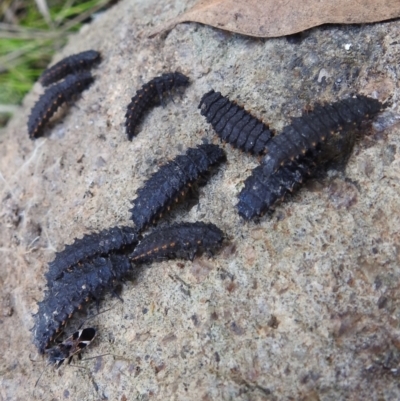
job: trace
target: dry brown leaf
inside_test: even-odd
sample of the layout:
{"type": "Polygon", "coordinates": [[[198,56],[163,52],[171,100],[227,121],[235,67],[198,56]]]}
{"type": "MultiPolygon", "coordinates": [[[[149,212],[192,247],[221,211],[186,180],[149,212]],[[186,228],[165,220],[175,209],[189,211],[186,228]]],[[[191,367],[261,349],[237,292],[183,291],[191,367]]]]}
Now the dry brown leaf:
{"type": "Polygon", "coordinates": [[[248,0],[244,1],[236,0],[203,0],[197,2],[191,9],[171,20],[167,21],[153,29],[148,35],[153,36],[164,31],[172,29],[177,23],[189,21],[198,22],[229,31],[256,37],[275,37],[292,34],[326,23],[337,23],[346,24],[375,22],[400,17],[400,0],[248,0]]]}

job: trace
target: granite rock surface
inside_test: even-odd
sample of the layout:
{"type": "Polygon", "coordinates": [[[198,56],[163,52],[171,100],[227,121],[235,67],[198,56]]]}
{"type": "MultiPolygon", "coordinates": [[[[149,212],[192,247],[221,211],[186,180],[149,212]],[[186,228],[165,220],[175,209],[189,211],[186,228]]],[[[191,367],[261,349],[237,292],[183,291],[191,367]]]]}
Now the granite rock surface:
{"type": "Polygon", "coordinates": [[[341,400],[400,400],[400,148],[399,107],[400,21],[358,26],[322,26],[291,38],[253,39],[194,23],[180,24],[167,34],[150,39],[144,34],[147,29],[181,12],[189,5],[181,1],[123,0],[81,30],[53,60],[87,49],[100,50],[104,61],[94,70],[95,82],[74,105],[53,121],[43,138],[33,141],[28,138],[27,123],[30,110],[43,90],[38,83],[24,101],[22,113],[14,118],[0,138],[0,255],[0,400],[9,400],[341,400]],[[70,334],[89,316],[93,317],[84,325],[95,327],[99,334],[80,362],[59,369],[47,368],[35,388],[36,381],[46,365],[33,346],[30,329],[45,287],[44,274],[55,253],[86,233],[129,222],[130,203],[139,187],[165,162],[202,142],[220,143],[197,108],[201,96],[212,88],[230,97],[278,130],[318,102],[332,102],[357,92],[390,102],[390,106],[360,137],[344,171],[330,171],[326,177],[311,180],[291,199],[280,205],[272,216],[263,217],[259,223],[241,221],[236,211],[237,196],[258,160],[225,145],[228,161],[199,192],[198,203],[183,204],[160,223],[201,220],[219,225],[230,241],[213,259],[203,255],[192,262],[167,261],[140,269],[122,288],[123,303],[108,296],[100,305],[101,315],[93,308],[72,320],[67,329],[70,334]],[[161,73],[178,70],[190,77],[192,84],[174,101],[150,111],[143,120],[139,134],[130,143],[125,136],[124,117],[129,100],[144,83],[161,73]]]}

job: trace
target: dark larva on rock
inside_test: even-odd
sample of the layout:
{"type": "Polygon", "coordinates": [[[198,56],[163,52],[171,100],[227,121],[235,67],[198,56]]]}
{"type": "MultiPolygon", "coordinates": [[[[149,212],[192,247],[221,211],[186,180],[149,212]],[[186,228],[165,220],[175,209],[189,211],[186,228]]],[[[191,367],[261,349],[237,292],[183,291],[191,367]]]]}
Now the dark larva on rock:
{"type": "Polygon", "coordinates": [[[71,74],[75,74],[79,72],[91,69],[95,64],[101,61],[101,56],[99,52],[93,50],[90,50],[69,56],[65,58],[60,61],[44,71],[39,80],[43,86],[47,86],[58,81],[71,74]]]}
{"type": "Polygon", "coordinates": [[[383,105],[377,100],[359,94],[357,97],[345,99],[325,106],[317,105],[313,111],[293,119],[291,125],[285,127],[280,135],[276,136],[269,141],[266,147],[266,154],[262,161],[264,175],[268,175],[274,172],[281,166],[294,160],[298,157],[305,154],[308,150],[316,148],[318,144],[322,144],[338,131],[348,131],[354,128],[359,129],[362,122],[366,119],[373,117],[382,110],[383,105]]]}
{"type": "Polygon", "coordinates": [[[99,257],[84,263],[77,269],[65,272],[62,279],[54,282],[52,286],[45,291],[44,300],[38,303],[38,312],[34,315],[33,342],[38,349],[40,353],[44,353],[46,349],[54,338],[55,334],[60,331],[67,321],[77,309],[81,308],[85,303],[94,298],[99,299],[107,290],[111,290],[115,281],[120,281],[132,268],[127,256],[112,254],[104,258],[99,257]]]}
{"type": "MultiPolygon", "coordinates": [[[[105,257],[100,256],[81,263],[79,268],[64,271],[61,280],[55,280],[53,284],[46,289],[43,301],[38,303],[38,312],[34,315],[33,342],[38,349],[40,353],[45,353],[58,332],[60,332],[76,310],[81,309],[83,305],[93,299],[97,300],[108,291],[112,291],[116,282],[124,278],[131,270],[131,264],[128,256],[122,254],[112,253],[105,257]]],[[[138,252],[131,256],[136,263],[141,263],[145,261],[147,256],[151,253],[151,260],[155,261],[165,257],[192,259],[197,252],[202,251],[211,252],[215,250],[222,244],[223,234],[214,224],[198,223],[180,223],[166,229],[158,230],[147,237],[142,241],[138,252]]]]}
{"type": "Polygon", "coordinates": [[[130,257],[131,261],[137,264],[148,262],[153,262],[159,260],[164,260],[167,258],[179,258],[192,260],[198,252],[212,252],[221,246],[224,237],[223,233],[218,227],[210,223],[197,222],[193,223],[181,223],[175,224],[169,227],[157,230],[145,237],[135,249],[130,257]]]}
{"type": "Polygon", "coordinates": [[[135,130],[146,110],[152,106],[159,105],[164,103],[164,92],[170,92],[174,89],[180,87],[186,87],[189,83],[188,77],[178,72],[173,73],[167,73],[154,78],[150,81],[142,86],[142,88],[136,92],[136,95],[132,98],[130,103],[127,108],[125,125],[128,138],[130,141],[135,135],[135,130]]]}
{"type": "Polygon", "coordinates": [[[52,286],[55,280],[59,280],[67,269],[71,269],[75,265],[95,256],[106,255],[112,251],[121,250],[128,246],[134,246],[138,241],[137,230],[133,228],[124,226],[105,229],[97,233],[92,233],[84,236],[80,239],[75,239],[73,243],[65,246],[64,250],[57,253],[54,260],[49,263],[49,269],[45,275],[47,279],[49,288],[52,286]]]}
{"type": "Polygon", "coordinates": [[[201,109],[201,113],[213,127],[220,138],[235,147],[256,155],[263,153],[266,145],[273,135],[273,134],[266,125],[239,106],[225,97],[219,92],[211,91],[203,95],[198,107],[201,109]]]}
{"type": "Polygon", "coordinates": [[[253,170],[252,175],[245,180],[245,185],[239,196],[238,211],[243,218],[248,220],[268,212],[289,193],[297,189],[303,181],[331,163],[344,164],[349,156],[355,141],[356,133],[361,126],[362,118],[373,118],[384,106],[377,100],[360,96],[356,98],[346,99],[324,107],[318,105],[312,113],[308,114],[294,120],[292,125],[285,128],[282,134],[275,137],[267,144],[269,150],[276,149],[271,151],[258,167],[253,170]],[[294,158],[290,156],[294,154],[296,149],[304,149],[294,158]],[[279,136],[283,139],[278,141],[279,136]],[[277,159],[283,161],[278,163],[277,159]],[[275,143],[271,147],[271,142],[275,143]]]}
{"type": "Polygon", "coordinates": [[[92,75],[88,72],[83,72],[75,75],[68,75],[65,80],[48,88],[35,104],[31,111],[28,121],[28,131],[30,139],[34,139],[42,135],[44,128],[46,124],[61,105],[71,100],[76,95],[86,90],[93,81],[92,75]]]}
{"type": "Polygon", "coordinates": [[[181,198],[190,184],[206,174],[210,168],[219,164],[225,159],[225,153],[219,146],[210,144],[199,145],[197,148],[189,148],[185,155],[179,155],[173,160],[164,165],[146,181],[143,187],[138,190],[136,199],[132,201],[133,207],[130,211],[132,214],[131,218],[134,222],[138,233],[150,223],[154,222],[171,204],[181,198]]]}

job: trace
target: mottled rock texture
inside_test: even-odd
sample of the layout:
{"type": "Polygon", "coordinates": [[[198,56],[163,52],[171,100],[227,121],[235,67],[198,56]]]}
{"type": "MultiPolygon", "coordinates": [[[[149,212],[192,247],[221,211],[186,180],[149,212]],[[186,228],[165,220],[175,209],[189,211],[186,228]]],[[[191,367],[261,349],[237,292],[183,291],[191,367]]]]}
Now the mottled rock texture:
{"type": "MultiPolygon", "coordinates": [[[[55,60],[86,49],[101,50],[103,61],[93,72],[97,78],[89,90],[47,130],[44,137],[32,142],[28,137],[27,121],[31,108],[43,90],[38,83],[26,98],[22,114],[15,117],[0,138],[0,261],[0,396],[1,400],[342,400],[399,400],[400,350],[400,128],[395,124],[399,111],[400,20],[365,26],[326,26],[310,30],[299,37],[261,40],[237,35],[194,23],[182,24],[161,37],[147,39],[143,31],[185,10],[183,1],[124,0],[72,38],[55,60]],[[138,271],[134,280],[124,284],[121,293],[124,303],[106,297],[99,310],[115,307],[85,323],[98,329],[98,336],[85,354],[87,361],[46,371],[35,389],[35,383],[44,367],[31,340],[32,316],[43,296],[47,264],[58,250],[78,236],[118,224],[129,224],[129,201],[141,185],[163,163],[204,141],[219,142],[197,108],[201,96],[212,88],[236,100],[278,130],[317,101],[334,101],[355,92],[391,100],[391,106],[358,141],[345,170],[309,182],[294,198],[278,207],[272,217],[264,217],[259,224],[242,222],[236,212],[237,195],[258,160],[225,145],[228,162],[200,191],[198,204],[183,205],[162,222],[202,220],[215,223],[229,236],[230,242],[215,258],[200,257],[193,262],[166,261],[138,271]],[[154,76],[179,69],[193,81],[181,98],[148,112],[134,141],[127,141],[124,124],[126,108],[137,89],[154,76]]],[[[67,330],[74,331],[87,315],[73,319],[67,330]]]]}

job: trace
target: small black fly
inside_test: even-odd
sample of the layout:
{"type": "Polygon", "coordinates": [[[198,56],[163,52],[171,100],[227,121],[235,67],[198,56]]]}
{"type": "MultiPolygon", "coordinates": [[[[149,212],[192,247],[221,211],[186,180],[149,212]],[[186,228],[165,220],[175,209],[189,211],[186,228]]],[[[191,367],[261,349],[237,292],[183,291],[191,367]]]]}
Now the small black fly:
{"type": "MultiPolygon", "coordinates": [[[[44,354],[48,357],[47,366],[52,365],[57,369],[67,360],[67,364],[70,364],[74,356],[78,356],[79,359],[83,359],[81,354],[85,348],[89,346],[95,338],[97,334],[97,329],[90,327],[82,328],[86,323],[89,320],[114,308],[116,304],[113,305],[113,306],[98,313],[81,323],[75,332],[63,341],[55,340],[57,343],[50,348],[44,350],[44,354]]],[[[36,382],[34,388],[36,388],[46,368],[44,368],[36,382]]],[[[99,356],[110,355],[108,354],[104,354],[99,356]]],[[[91,357],[84,360],[92,359],[91,357]]]]}
{"type": "Polygon", "coordinates": [[[79,359],[81,359],[81,352],[92,342],[96,335],[96,330],[93,328],[85,328],[75,332],[69,337],[62,342],[49,349],[45,350],[45,352],[48,356],[49,364],[54,364],[58,368],[67,358],[69,365],[75,355],[78,355],[79,359]]]}
{"type": "MultiPolygon", "coordinates": [[[[48,364],[56,365],[56,369],[60,367],[64,361],[68,359],[68,363],[69,365],[76,354],[80,360],[82,358],[81,353],[87,346],[89,346],[96,336],[96,330],[93,328],[84,328],[77,331],[63,341],[56,345],[44,351],[48,357],[48,364]]],[[[44,371],[44,369],[40,375],[35,384],[35,389],[37,385],[44,371]]]]}

